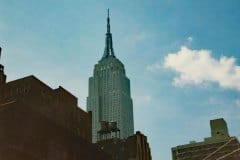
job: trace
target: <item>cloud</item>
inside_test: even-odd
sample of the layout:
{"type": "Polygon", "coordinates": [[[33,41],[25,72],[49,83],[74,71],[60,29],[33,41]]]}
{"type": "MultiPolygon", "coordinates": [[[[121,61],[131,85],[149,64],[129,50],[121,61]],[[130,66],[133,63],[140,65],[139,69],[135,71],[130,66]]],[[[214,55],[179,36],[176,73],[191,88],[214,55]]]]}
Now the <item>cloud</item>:
{"type": "Polygon", "coordinates": [[[163,67],[160,61],[158,62],[157,62],[151,65],[148,65],[146,68],[147,71],[153,72],[163,69],[163,67]]]}
{"type": "Polygon", "coordinates": [[[236,63],[236,59],[233,57],[229,57],[221,56],[220,59],[215,59],[211,54],[211,50],[192,50],[186,47],[187,46],[182,46],[179,52],[174,53],[170,53],[165,57],[163,67],[169,69],[174,70],[179,74],[173,79],[173,84],[177,86],[182,86],[190,84],[197,85],[203,85],[207,83],[212,82],[217,83],[220,87],[225,88],[235,89],[240,91],[240,67],[236,63]]]}
{"type": "Polygon", "coordinates": [[[192,41],[193,43],[193,37],[189,36],[187,39],[187,41],[191,43],[192,41]]]}

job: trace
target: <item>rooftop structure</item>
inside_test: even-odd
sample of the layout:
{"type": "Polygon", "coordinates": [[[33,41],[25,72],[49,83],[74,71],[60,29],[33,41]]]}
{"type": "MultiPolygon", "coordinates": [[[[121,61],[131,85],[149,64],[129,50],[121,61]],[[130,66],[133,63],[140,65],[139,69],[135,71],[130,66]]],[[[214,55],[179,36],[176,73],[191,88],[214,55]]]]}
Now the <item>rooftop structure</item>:
{"type": "Polygon", "coordinates": [[[211,137],[205,138],[203,142],[199,142],[191,141],[190,144],[183,145],[177,146],[172,148],[172,156],[173,160],[239,160],[240,158],[240,144],[237,138],[235,137],[230,137],[228,133],[228,130],[227,125],[224,119],[220,118],[221,119],[215,119],[210,121],[211,131],[211,137]]]}

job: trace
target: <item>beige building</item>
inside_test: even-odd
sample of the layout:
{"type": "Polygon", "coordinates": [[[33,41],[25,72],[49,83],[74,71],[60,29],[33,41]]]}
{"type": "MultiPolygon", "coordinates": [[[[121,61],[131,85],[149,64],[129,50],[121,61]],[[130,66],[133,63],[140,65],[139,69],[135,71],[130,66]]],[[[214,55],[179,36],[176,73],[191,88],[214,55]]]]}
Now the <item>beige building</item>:
{"type": "Polygon", "coordinates": [[[172,159],[175,160],[240,160],[240,144],[237,138],[235,137],[230,137],[228,131],[227,125],[224,119],[222,117],[221,119],[217,119],[213,120],[210,121],[211,131],[211,137],[205,138],[203,142],[199,142],[191,141],[190,144],[183,145],[177,146],[172,148],[172,159]]]}

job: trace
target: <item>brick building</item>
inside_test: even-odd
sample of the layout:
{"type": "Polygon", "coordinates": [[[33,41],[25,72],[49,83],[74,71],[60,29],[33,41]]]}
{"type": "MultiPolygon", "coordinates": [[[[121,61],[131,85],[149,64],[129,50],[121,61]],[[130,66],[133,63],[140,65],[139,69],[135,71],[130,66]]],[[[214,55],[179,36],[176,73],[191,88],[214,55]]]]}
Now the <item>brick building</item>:
{"type": "Polygon", "coordinates": [[[91,112],[88,113],[79,108],[77,104],[77,98],[63,88],[52,89],[34,76],[30,76],[9,82],[6,82],[6,76],[4,73],[4,66],[0,64],[0,142],[0,160],[20,160],[24,159],[33,160],[66,160],[70,159],[74,160],[87,159],[85,160],[100,159],[110,159],[110,157],[91,143],[92,136],[91,129],[91,112]]]}
{"type": "Polygon", "coordinates": [[[111,155],[114,160],[151,160],[151,152],[149,144],[147,141],[147,137],[144,135],[139,131],[137,131],[136,134],[133,135],[124,140],[117,138],[108,139],[97,142],[96,145],[102,150],[111,155]]]}
{"type": "Polygon", "coordinates": [[[211,137],[207,138],[205,138],[203,142],[199,142],[191,141],[190,144],[183,145],[177,146],[172,148],[172,156],[173,160],[239,160],[240,158],[240,144],[237,138],[235,137],[230,137],[228,133],[228,129],[225,120],[221,118],[221,119],[210,120],[211,132],[211,137]]]}

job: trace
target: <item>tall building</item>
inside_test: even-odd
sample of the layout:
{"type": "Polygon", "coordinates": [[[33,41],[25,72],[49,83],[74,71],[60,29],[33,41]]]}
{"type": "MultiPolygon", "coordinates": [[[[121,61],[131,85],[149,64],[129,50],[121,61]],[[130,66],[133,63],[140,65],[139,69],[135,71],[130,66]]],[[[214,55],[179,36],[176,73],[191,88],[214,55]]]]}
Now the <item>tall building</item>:
{"type": "Polygon", "coordinates": [[[123,63],[117,58],[114,53],[112,39],[112,35],[110,31],[110,21],[109,14],[108,12],[107,23],[107,30],[105,44],[105,48],[104,53],[102,57],[95,66],[93,76],[89,78],[89,93],[87,99],[87,110],[92,112],[92,132],[93,142],[96,142],[98,137],[97,133],[101,128],[100,126],[102,121],[111,122],[117,122],[117,126],[120,130],[120,138],[124,139],[134,134],[133,109],[133,105],[130,90],[130,80],[126,76],[126,75],[123,63]]]}
{"type": "Polygon", "coordinates": [[[221,119],[217,119],[213,120],[210,121],[211,131],[211,137],[205,138],[203,142],[199,142],[191,141],[190,144],[182,145],[172,148],[172,156],[173,160],[239,160],[240,158],[240,144],[237,138],[235,137],[230,137],[228,133],[228,129],[225,121],[222,117],[221,119]]]}

